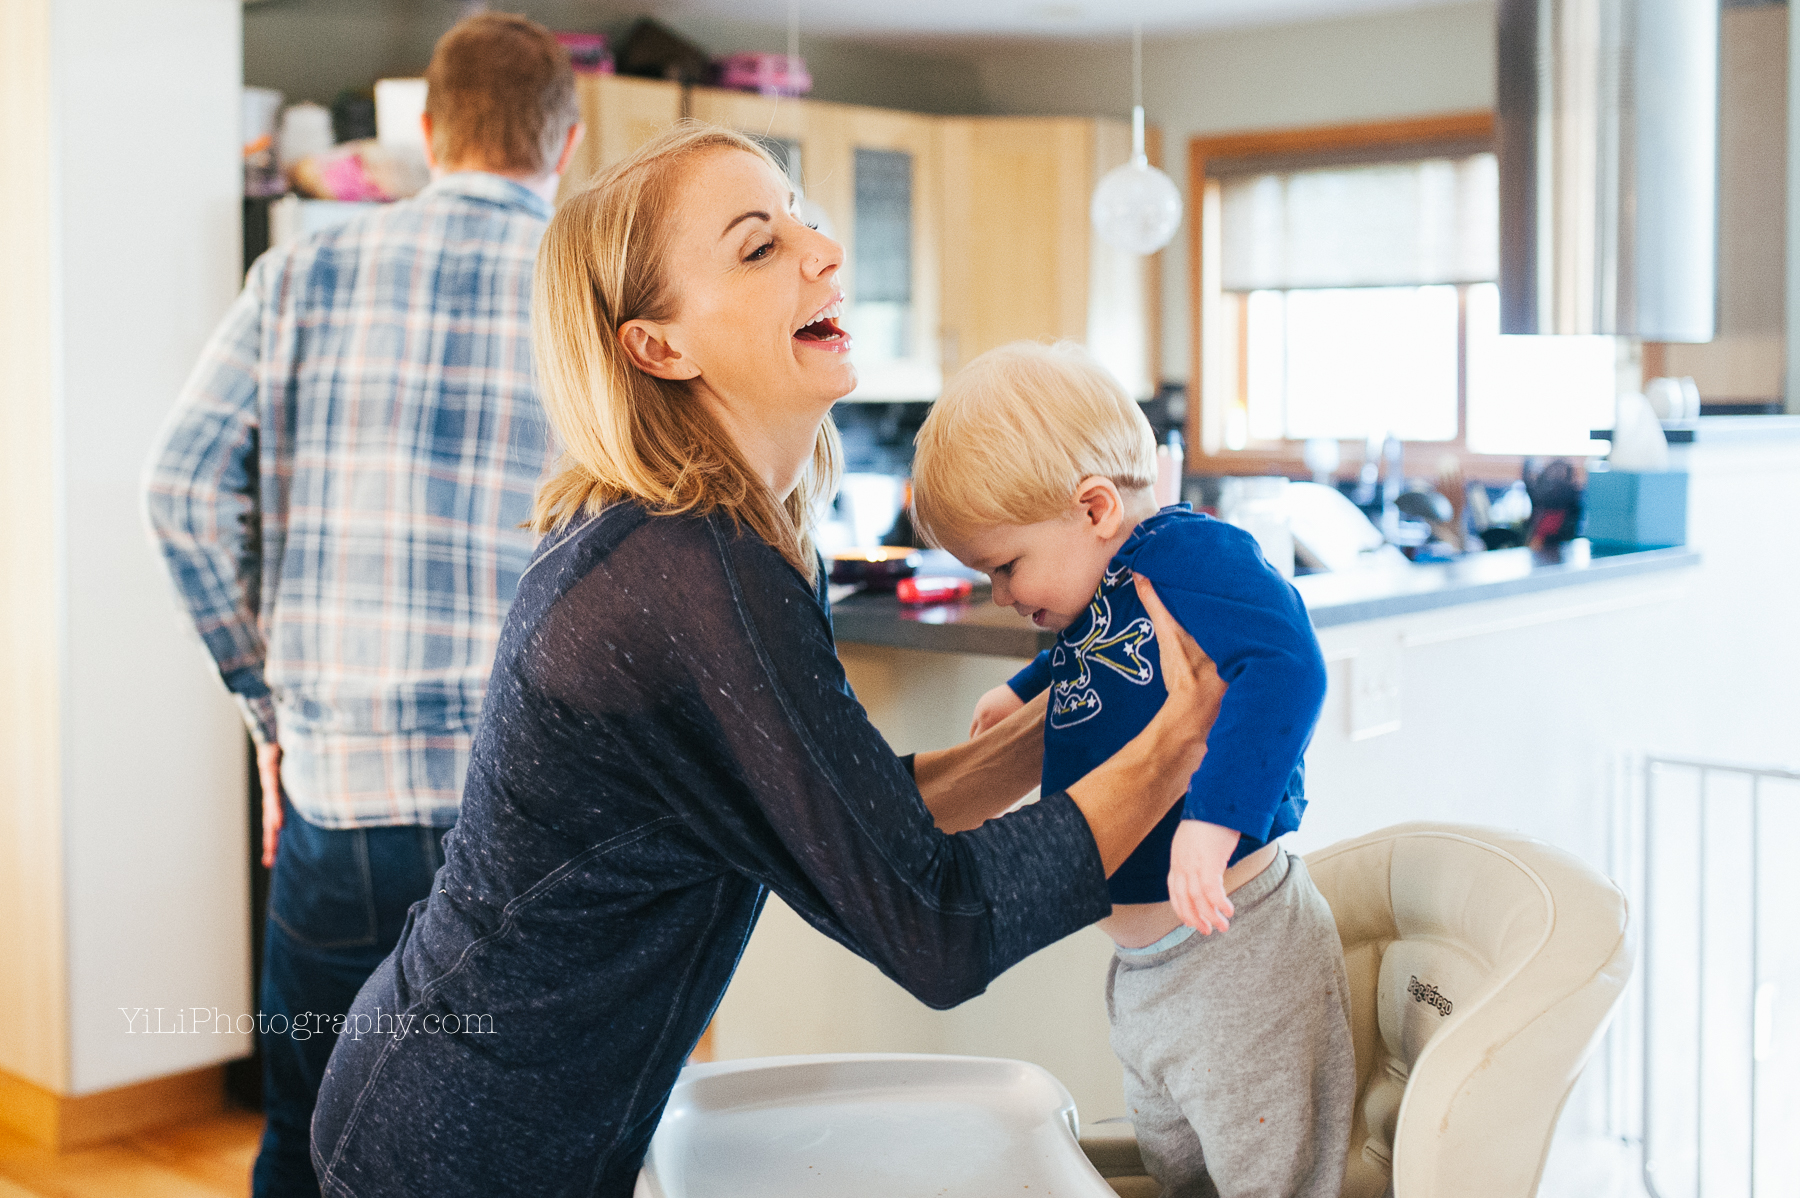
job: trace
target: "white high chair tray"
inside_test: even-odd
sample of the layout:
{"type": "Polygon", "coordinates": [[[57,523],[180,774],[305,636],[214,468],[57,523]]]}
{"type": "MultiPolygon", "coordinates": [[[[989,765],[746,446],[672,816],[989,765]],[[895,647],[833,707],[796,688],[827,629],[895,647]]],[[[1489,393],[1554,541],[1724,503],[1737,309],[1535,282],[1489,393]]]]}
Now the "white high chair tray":
{"type": "Polygon", "coordinates": [[[859,1198],[985,1198],[1012,1192],[1027,1198],[1114,1198],[1114,1193],[1089,1162],[1077,1144],[1075,1106],[1064,1086],[1038,1065],[1003,1059],[929,1055],[861,1054],[766,1058],[690,1066],[680,1076],[651,1145],[637,1188],[637,1198],[795,1198],[855,1195],[859,1198]]]}

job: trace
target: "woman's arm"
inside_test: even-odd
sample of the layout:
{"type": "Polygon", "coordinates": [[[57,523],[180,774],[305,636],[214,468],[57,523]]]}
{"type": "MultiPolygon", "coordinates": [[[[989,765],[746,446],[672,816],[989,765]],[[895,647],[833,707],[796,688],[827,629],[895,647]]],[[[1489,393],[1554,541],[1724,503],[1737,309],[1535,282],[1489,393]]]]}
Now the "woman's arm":
{"type": "MultiPolygon", "coordinates": [[[[1154,626],[1170,698],[1149,725],[1119,752],[1067,790],[1089,823],[1108,876],[1112,873],[1166,813],[1205,757],[1205,744],[1226,689],[1212,660],[1170,614],[1146,578],[1134,580],[1154,626]]],[[[939,828],[947,832],[966,831],[1004,813],[1035,785],[1042,769],[1042,726],[1048,691],[988,731],[954,749],[916,754],[915,781],[939,828]]]]}
{"type": "MultiPolygon", "coordinates": [[[[814,927],[851,948],[930,1006],[949,1007],[971,997],[1017,960],[1110,913],[1105,876],[1169,804],[1141,793],[1165,771],[1178,783],[1193,771],[1206,730],[1183,697],[1195,688],[1171,685],[1171,707],[1186,713],[1159,723],[1090,783],[953,836],[938,830],[909,773],[849,693],[818,601],[801,578],[768,547],[720,518],[656,517],[614,530],[617,542],[594,565],[569,564],[571,583],[540,631],[533,677],[582,743],[594,770],[651,812],[660,808],[683,824],[680,836],[705,855],[675,856],[658,884],[701,885],[724,867],[770,887],[814,927]],[[1123,798],[1087,792],[1129,786],[1123,798]]],[[[986,764],[1015,796],[1028,784],[1018,756],[997,752],[986,764]]]]}
{"type": "Polygon", "coordinates": [[[948,750],[919,752],[914,758],[914,775],[920,794],[938,827],[947,833],[971,829],[1006,812],[1038,784],[1042,769],[1044,717],[1048,698],[1047,690],[983,734],[948,750]]]}

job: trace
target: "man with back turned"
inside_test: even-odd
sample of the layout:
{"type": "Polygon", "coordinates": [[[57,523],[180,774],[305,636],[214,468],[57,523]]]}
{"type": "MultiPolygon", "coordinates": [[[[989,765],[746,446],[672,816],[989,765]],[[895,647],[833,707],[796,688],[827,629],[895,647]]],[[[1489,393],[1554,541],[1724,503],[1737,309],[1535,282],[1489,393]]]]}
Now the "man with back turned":
{"type": "Polygon", "coordinates": [[[558,182],[581,136],[568,57],[547,30],[521,17],[486,13],[459,23],[439,41],[430,64],[424,129],[434,180],[421,194],[263,254],[186,385],[146,473],[146,512],[170,573],[255,742],[264,795],[264,864],[273,867],[259,1009],[267,1123],[252,1182],[256,1198],[319,1194],[308,1150],[312,1111],[338,1020],[396,940],[410,905],[427,894],[453,823],[500,626],[534,542],[522,528],[547,454],[547,427],[534,391],[529,330],[533,264],[558,182]]]}

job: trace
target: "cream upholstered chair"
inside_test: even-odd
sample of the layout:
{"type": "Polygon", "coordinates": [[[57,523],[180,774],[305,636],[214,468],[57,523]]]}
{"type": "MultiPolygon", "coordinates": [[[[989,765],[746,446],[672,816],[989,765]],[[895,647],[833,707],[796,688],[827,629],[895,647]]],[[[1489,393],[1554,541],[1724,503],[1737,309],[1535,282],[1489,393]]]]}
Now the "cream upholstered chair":
{"type": "MultiPolygon", "coordinates": [[[[1306,856],[1309,871],[1335,914],[1347,968],[1358,1084],[1343,1198],[1376,1198],[1391,1191],[1396,1198],[1526,1198],[1536,1192],[1559,1112],[1630,976],[1626,901],[1615,885],[1568,853],[1527,837],[1470,825],[1410,823],[1331,846],[1306,856]]],[[[1128,1122],[1084,1129],[1082,1146],[1120,1195],[1154,1197],[1157,1186],[1144,1176],[1128,1122]]]]}
{"type": "Polygon", "coordinates": [[[1343,1198],[1375,1198],[1393,1188],[1394,1198],[1526,1198],[1536,1192],[1559,1113],[1633,968],[1625,897],[1614,884],[1572,855],[1538,840],[1485,827],[1411,822],[1337,844],[1306,856],[1309,871],[1334,912],[1347,965],[1358,1088],[1343,1198]]]}

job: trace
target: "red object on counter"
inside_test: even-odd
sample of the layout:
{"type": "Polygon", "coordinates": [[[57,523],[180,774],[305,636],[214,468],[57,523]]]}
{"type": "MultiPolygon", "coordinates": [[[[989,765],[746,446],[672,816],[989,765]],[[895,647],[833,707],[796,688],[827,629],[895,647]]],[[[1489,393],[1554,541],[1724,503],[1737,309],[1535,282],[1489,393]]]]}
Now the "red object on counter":
{"type": "Polygon", "coordinates": [[[911,577],[900,580],[896,587],[896,596],[901,603],[909,605],[928,605],[955,602],[967,599],[972,594],[973,584],[969,579],[950,577],[928,577],[911,577]]]}

